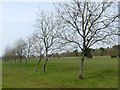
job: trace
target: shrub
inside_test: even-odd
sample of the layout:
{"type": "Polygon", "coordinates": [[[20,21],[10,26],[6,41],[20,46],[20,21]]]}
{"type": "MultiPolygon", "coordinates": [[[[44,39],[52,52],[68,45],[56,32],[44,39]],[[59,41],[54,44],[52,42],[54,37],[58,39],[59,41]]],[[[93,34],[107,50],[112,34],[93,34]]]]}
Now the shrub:
{"type": "Polygon", "coordinates": [[[111,58],[117,58],[117,56],[115,55],[111,55],[111,58]]]}

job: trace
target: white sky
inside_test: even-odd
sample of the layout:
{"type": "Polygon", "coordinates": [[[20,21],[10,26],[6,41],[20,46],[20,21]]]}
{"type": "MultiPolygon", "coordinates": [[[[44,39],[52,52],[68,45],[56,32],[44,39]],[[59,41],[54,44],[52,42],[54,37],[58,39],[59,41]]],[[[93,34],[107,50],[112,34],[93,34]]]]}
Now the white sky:
{"type": "Polygon", "coordinates": [[[53,10],[53,6],[52,2],[38,2],[40,3],[36,2],[1,2],[0,5],[0,44],[1,42],[0,47],[0,57],[3,54],[4,50],[7,45],[11,45],[10,46],[14,44],[14,41],[18,40],[20,38],[25,38],[31,34],[32,34],[34,30],[33,26],[36,18],[36,11],[37,13],[39,6],[42,9],[49,10],[47,11],[51,11],[53,10]]]}

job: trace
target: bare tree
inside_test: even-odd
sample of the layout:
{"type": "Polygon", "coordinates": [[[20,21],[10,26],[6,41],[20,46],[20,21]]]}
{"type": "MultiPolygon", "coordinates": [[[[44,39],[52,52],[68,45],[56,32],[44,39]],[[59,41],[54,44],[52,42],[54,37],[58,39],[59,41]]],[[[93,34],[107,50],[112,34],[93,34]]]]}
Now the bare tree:
{"type": "Polygon", "coordinates": [[[12,47],[11,52],[12,59],[14,60],[14,68],[16,66],[17,58],[16,52],[16,48],[14,47],[12,47]]]}
{"type": "Polygon", "coordinates": [[[116,35],[118,30],[115,27],[116,24],[117,26],[116,20],[119,15],[117,12],[117,7],[115,8],[116,4],[115,6],[116,3],[112,2],[86,2],[86,0],[81,2],[78,0],[74,0],[74,1],[66,3],[60,3],[56,4],[56,10],[58,14],[58,17],[61,22],[63,25],[64,29],[62,29],[61,38],[65,40],[67,42],[71,43],[75,43],[81,49],[82,53],[82,57],[80,65],[79,78],[79,79],[83,79],[83,70],[84,58],[87,53],[87,52],[92,45],[102,42],[103,43],[110,43],[110,41],[112,41],[114,37],[112,36],[116,35]]]}
{"type": "Polygon", "coordinates": [[[6,61],[10,61],[10,62],[14,60],[16,60],[15,55],[16,55],[15,48],[14,48],[10,46],[6,46],[5,51],[3,56],[3,60],[6,61]]]}
{"type": "Polygon", "coordinates": [[[44,56],[42,55],[44,55],[44,51],[43,46],[44,46],[41,39],[36,35],[38,34],[34,34],[34,48],[33,46],[34,50],[34,54],[37,58],[38,56],[38,62],[36,64],[35,71],[37,72],[38,71],[38,67],[41,61],[44,56]]]}
{"type": "Polygon", "coordinates": [[[19,68],[20,68],[22,60],[25,58],[25,48],[26,44],[24,40],[23,39],[19,39],[16,43],[16,55],[18,56],[19,60],[19,68]]]}
{"type": "Polygon", "coordinates": [[[43,66],[43,70],[45,74],[46,72],[46,67],[48,60],[48,54],[50,51],[55,49],[57,47],[53,47],[56,45],[54,45],[56,41],[57,42],[58,41],[57,37],[59,26],[57,22],[56,18],[54,18],[53,14],[49,15],[51,14],[46,13],[43,11],[39,11],[37,14],[37,19],[36,20],[35,27],[37,35],[38,36],[41,43],[43,43],[43,48],[45,52],[45,62],[43,66]]]}
{"type": "Polygon", "coordinates": [[[33,52],[32,47],[34,44],[33,36],[29,36],[28,38],[27,36],[27,39],[25,43],[25,54],[26,56],[25,65],[26,71],[28,67],[27,64],[29,58],[30,60],[30,57],[33,52]]]}

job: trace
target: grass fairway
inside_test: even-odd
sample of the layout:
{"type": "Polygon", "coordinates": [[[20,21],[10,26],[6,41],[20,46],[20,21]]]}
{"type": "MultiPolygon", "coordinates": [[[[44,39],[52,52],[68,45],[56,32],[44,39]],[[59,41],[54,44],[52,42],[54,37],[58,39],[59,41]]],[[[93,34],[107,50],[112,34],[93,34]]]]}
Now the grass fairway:
{"type": "Polygon", "coordinates": [[[35,65],[36,61],[34,60],[30,60],[28,63],[28,70],[25,70],[25,65],[23,61],[22,63],[22,67],[19,69],[18,67],[14,68],[13,63],[11,64],[7,63],[3,63],[3,76],[2,87],[5,88],[69,88],[67,87],[74,88],[117,88],[118,86],[118,59],[112,59],[109,57],[96,57],[92,59],[86,59],[84,63],[84,71],[83,76],[84,74],[84,79],[82,80],[78,80],[79,68],[80,59],[76,57],[73,58],[65,58],[57,59],[53,58],[49,59],[47,66],[47,74],[42,73],[42,70],[43,60],[40,64],[39,68],[39,72],[35,72],[35,65]]]}

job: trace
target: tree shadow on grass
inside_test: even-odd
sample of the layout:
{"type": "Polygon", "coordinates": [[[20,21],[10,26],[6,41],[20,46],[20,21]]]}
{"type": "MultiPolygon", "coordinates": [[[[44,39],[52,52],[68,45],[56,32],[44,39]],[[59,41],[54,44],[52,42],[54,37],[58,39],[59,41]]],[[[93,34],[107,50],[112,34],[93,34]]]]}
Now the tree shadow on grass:
{"type": "Polygon", "coordinates": [[[89,76],[84,78],[84,79],[88,79],[99,78],[103,79],[105,77],[101,74],[94,74],[96,75],[89,76]]]}

